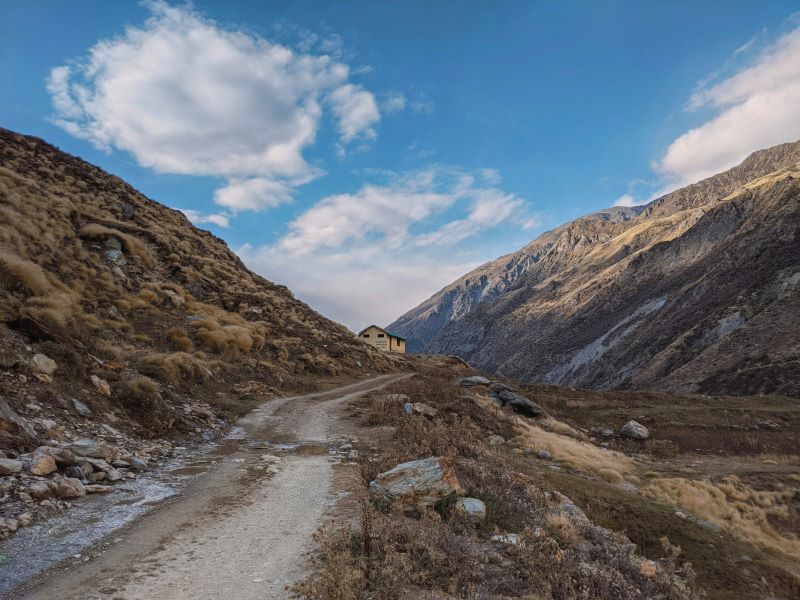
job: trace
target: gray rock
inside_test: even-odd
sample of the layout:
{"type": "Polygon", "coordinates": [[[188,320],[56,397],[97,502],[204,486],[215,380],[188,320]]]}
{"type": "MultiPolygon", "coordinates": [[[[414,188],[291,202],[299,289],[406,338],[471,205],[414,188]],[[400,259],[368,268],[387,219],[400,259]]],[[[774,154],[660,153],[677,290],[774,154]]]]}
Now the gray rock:
{"type": "Polygon", "coordinates": [[[761,428],[773,430],[779,429],[781,427],[777,423],[771,420],[763,420],[758,422],[758,426],[761,428]]]}
{"type": "Polygon", "coordinates": [[[125,457],[130,466],[131,470],[139,471],[147,469],[148,465],[147,461],[141,458],[134,456],[129,457],[125,457]]]}
{"type": "Polygon", "coordinates": [[[37,432],[31,423],[25,418],[17,414],[4,399],[0,398],[0,441],[4,438],[11,438],[7,440],[16,443],[30,444],[34,443],[37,438],[37,432]]]}
{"type": "Polygon", "coordinates": [[[511,401],[508,401],[506,405],[510,407],[516,412],[525,416],[536,418],[544,416],[548,413],[544,410],[541,406],[524,396],[518,395],[511,401]]]}
{"type": "Polygon", "coordinates": [[[91,417],[92,413],[91,409],[84,403],[77,399],[72,399],[73,406],[78,414],[84,417],[91,417]]]}
{"type": "Polygon", "coordinates": [[[412,415],[413,413],[413,404],[409,402],[405,402],[403,406],[403,413],[407,415],[412,415]]]}
{"type": "Polygon", "coordinates": [[[549,460],[552,458],[552,454],[549,451],[545,450],[539,450],[537,453],[538,458],[545,460],[549,460]]]}
{"type": "Polygon", "coordinates": [[[621,435],[634,439],[643,440],[649,438],[649,432],[647,428],[636,421],[630,420],[621,428],[621,435]]]}
{"type": "Polygon", "coordinates": [[[601,436],[605,438],[610,438],[614,436],[614,432],[613,429],[610,429],[606,428],[608,429],[603,429],[601,432],[601,436]]]}
{"type": "Polygon", "coordinates": [[[400,464],[388,471],[380,474],[370,484],[370,492],[374,497],[390,501],[398,500],[419,507],[430,506],[450,495],[462,495],[464,492],[455,472],[452,459],[445,457],[431,457],[400,464]]]}
{"type": "Polygon", "coordinates": [[[478,375],[473,376],[461,378],[458,382],[459,385],[467,387],[471,386],[480,385],[488,385],[492,382],[485,377],[478,375]]]}
{"type": "Polygon", "coordinates": [[[507,391],[513,392],[512,388],[502,383],[498,382],[495,382],[490,384],[490,390],[496,394],[499,394],[500,392],[507,391]]]}
{"type": "Polygon", "coordinates": [[[455,514],[466,520],[476,523],[481,523],[485,521],[486,517],[486,507],[484,502],[475,498],[458,498],[454,508],[455,514]]]}
{"type": "Polygon", "coordinates": [[[120,481],[123,477],[122,473],[118,470],[112,467],[106,474],[108,481],[113,482],[120,481]]]}
{"type": "Polygon", "coordinates": [[[78,479],[66,477],[56,477],[53,481],[55,486],[54,490],[56,495],[61,498],[77,498],[85,495],[86,491],[81,481],[78,479]]]}
{"type": "Polygon", "coordinates": [[[113,486],[102,485],[96,484],[90,484],[84,486],[86,493],[100,494],[105,493],[109,493],[113,491],[113,486]]]}
{"type": "Polygon", "coordinates": [[[490,539],[492,542],[505,544],[512,545],[517,545],[519,542],[519,535],[512,533],[508,533],[506,534],[500,534],[492,535],[490,539]]]}
{"type": "Polygon", "coordinates": [[[505,444],[506,440],[501,436],[497,435],[491,435],[488,439],[488,444],[491,446],[497,446],[505,444]]]}
{"type": "Polygon", "coordinates": [[[19,460],[9,459],[0,459],[0,475],[10,475],[15,474],[21,472],[23,466],[23,462],[19,460]]]}
{"type": "Polygon", "coordinates": [[[46,454],[53,457],[57,465],[62,465],[66,466],[74,464],[75,460],[74,454],[66,448],[62,448],[47,446],[40,446],[35,450],[34,454],[46,454]]]}
{"type": "Polygon", "coordinates": [[[639,487],[632,483],[627,481],[623,481],[615,486],[622,490],[632,494],[639,495],[640,491],[639,487]]]}
{"type": "Polygon", "coordinates": [[[56,362],[44,354],[38,353],[32,357],[30,362],[32,370],[36,373],[43,375],[50,376],[54,373],[57,368],[56,362]]]}
{"type": "Polygon", "coordinates": [[[0,534],[12,533],[16,531],[18,527],[18,520],[11,518],[0,518],[0,534]]]}
{"type": "Polygon", "coordinates": [[[404,411],[406,414],[416,414],[431,418],[435,417],[439,413],[436,409],[427,404],[419,402],[409,404],[407,402],[404,406],[404,411]],[[410,405],[411,409],[410,413],[407,411],[406,407],[410,405]]]}
{"type": "Polygon", "coordinates": [[[404,394],[394,393],[396,394],[388,394],[383,396],[382,399],[385,401],[396,402],[400,402],[407,403],[410,399],[408,395],[404,394]]]}
{"type": "Polygon", "coordinates": [[[126,263],[126,259],[122,251],[118,249],[110,249],[105,251],[105,255],[108,260],[112,263],[118,266],[124,266],[126,263]]]}
{"type": "Polygon", "coordinates": [[[54,492],[54,488],[45,481],[34,481],[26,490],[32,497],[38,500],[43,500],[52,496],[54,492]]]}
{"type": "Polygon", "coordinates": [[[117,454],[117,450],[112,446],[95,442],[87,438],[79,438],[67,446],[70,451],[77,455],[95,458],[101,458],[105,460],[113,460],[117,454]]]}

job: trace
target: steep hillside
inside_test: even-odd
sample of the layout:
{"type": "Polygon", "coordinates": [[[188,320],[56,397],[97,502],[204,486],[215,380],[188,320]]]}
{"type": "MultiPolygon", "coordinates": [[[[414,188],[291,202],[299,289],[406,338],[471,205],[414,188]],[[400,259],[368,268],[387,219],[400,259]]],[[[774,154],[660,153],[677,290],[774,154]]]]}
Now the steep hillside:
{"type": "Polygon", "coordinates": [[[661,197],[635,214],[619,211],[604,219],[582,218],[545,234],[521,251],[480,267],[389,326],[400,333],[421,341],[425,351],[458,354],[480,368],[528,381],[603,388],[621,387],[654,388],[683,393],[800,393],[800,163],[800,142],[757,152],[729,171],[661,197]]]}
{"type": "Polygon", "coordinates": [[[53,396],[48,403],[69,406],[68,397],[80,398],[95,414],[105,413],[122,424],[132,416],[133,426],[152,433],[194,426],[178,406],[189,398],[207,400],[213,409],[235,410],[247,391],[265,393],[311,387],[316,377],[357,374],[368,368],[384,370],[391,366],[384,356],[354,339],[347,329],[320,316],[286,290],[250,272],[219,238],[192,226],[184,215],[143,196],[124,181],[36,139],[0,129],[0,366],[7,371],[5,395],[13,404],[53,396]],[[48,360],[32,358],[38,353],[55,362],[55,371],[48,360]]]}

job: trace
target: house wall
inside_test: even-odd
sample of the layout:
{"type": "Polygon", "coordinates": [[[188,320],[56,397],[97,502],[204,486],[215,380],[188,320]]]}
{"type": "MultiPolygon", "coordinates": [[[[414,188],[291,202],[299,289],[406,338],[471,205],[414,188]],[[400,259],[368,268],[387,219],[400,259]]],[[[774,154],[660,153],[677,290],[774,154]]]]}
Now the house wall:
{"type": "Polygon", "coordinates": [[[367,329],[359,336],[362,340],[383,351],[405,352],[405,342],[396,338],[390,336],[376,327],[372,326],[367,329]]]}

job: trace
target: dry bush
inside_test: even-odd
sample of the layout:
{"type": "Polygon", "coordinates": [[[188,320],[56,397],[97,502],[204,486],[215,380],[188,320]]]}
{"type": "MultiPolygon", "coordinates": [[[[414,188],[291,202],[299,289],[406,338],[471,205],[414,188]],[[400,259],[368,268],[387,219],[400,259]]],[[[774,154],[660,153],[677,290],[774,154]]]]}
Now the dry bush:
{"type": "Polygon", "coordinates": [[[156,293],[149,289],[141,289],[135,298],[140,301],[139,307],[143,307],[149,305],[156,305],[160,303],[159,297],[156,293]]]}
{"type": "Polygon", "coordinates": [[[0,286],[5,289],[13,291],[16,286],[22,286],[27,295],[45,296],[53,289],[40,265],[23,259],[3,249],[0,253],[0,286]]]}
{"type": "Polygon", "coordinates": [[[173,412],[169,406],[164,400],[157,385],[147,377],[137,377],[120,382],[116,387],[115,392],[125,410],[139,423],[155,434],[161,434],[171,429],[175,419],[173,412]]]}
{"type": "Polygon", "coordinates": [[[203,384],[213,377],[213,373],[201,360],[186,352],[176,352],[171,354],[154,353],[147,356],[142,360],[141,370],[175,385],[186,383],[203,384]]]}
{"type": "Polygon", "coordinates": [[[756,490],[741,481],[738,477],[730,475],[717,482],[679,478],[653,479],[643,492],[646,496],[658,501],[678,506],[694,514],[736,534],[770,549],[776,550],[796,559],[800,559],[800,541],[792,534],[784,535],[773,527],[769,517],[787,517],[789,513],[789,500],[797,493],[795,489],[756,490]]]}
{"type": "Polygon", "coordinates": [[[172,327],[167,333],[168,338],[176,350],[183,352],[191,352],[194,348],[194,346],[186,331],[179,327],[172,327]]]}
{"type": "Polygon", "coordinates": [[[609,468],[602,468],[597,470],[597,474],[602,478],[607,481],[611,483],[620,483],[624,481],[624,477],[617,471],[613,469],[609,468]]]}

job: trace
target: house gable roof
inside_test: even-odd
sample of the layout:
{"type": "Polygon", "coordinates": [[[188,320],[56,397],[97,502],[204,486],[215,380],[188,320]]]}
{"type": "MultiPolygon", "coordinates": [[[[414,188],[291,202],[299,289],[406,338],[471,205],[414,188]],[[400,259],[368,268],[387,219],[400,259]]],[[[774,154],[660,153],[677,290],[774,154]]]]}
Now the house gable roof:
{"type": "Polygon", "coordinates": [[[406,341],[406,338],[389,330],[383,328],[373,324],[373,325],[368,326],[361,330],[357,335],[360,336],[369,329],[374,328],[385,333],[394,338],[406,341]]]}

